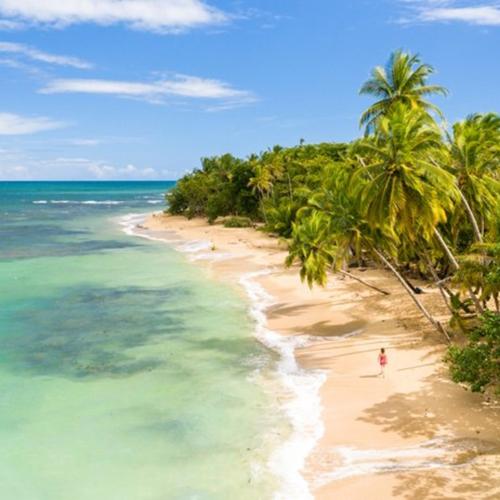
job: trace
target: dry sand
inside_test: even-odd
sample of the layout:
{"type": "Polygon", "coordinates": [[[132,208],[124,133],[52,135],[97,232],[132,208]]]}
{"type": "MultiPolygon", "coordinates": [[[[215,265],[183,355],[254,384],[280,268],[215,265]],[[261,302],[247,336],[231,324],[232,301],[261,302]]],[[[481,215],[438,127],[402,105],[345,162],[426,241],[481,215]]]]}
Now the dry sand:
{"type": "MultiPolygon", "coordinates": [[[[205,251],[210,258],[198,261],[217,278],[237,283],[243,274],[264,269],[272,271],[257,280],[276,302],[268,311],[268,327],[283,335],[308,336],[307,345],[295,351],[298,361],[305,369],[324,370],[328,377],[320,391],[325,432],[308,458],[303,472],[316,499],[489,499],[500,498],[500,408],[450,382],[442,359],[445,349],[443,339],[427,325],[393,276],[384,270],[352,271],[359,277],[391,293],[385,296],[349,278],[331,277],[328,286],[311,290],[300,282],[297,269],[285,269],[283,265],[286,252],[279,240],[252,229],[228,229],[219,224],[209,225],[203,220],[154,214],[144,226],[170,238],[186,241],[209,240],[214,248],[205,251]],[[387,349],[389,362],[385,378],[378,377],[377,355],[381,346],[387,349]]],[[[426,292],[422,296],[426,305],[438,316],[444,313],[437,291],[420,284],[426,292]]]]}

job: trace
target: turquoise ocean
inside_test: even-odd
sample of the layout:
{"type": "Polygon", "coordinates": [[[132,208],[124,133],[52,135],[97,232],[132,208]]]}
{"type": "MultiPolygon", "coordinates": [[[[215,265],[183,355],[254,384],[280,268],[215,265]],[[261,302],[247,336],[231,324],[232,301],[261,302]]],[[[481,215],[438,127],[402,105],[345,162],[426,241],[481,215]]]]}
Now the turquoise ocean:
{"type": "Polygon", "coordinates": [[[255,318],[250,315],[248,301],[232,287],[211,280],[184,255],[167,244],[138,237],[123,230],[127,221],[163,207],[164,193],[173,184],[166,182],[9,182],[0,183],[0,497],[4,500],[83,500],[272,499],[283,480],[269,466],[272,455],[289,434],[289,426],[277,404],[274,392],[262,380],[278,361],[277,354],[255,339],[255,318]]]}

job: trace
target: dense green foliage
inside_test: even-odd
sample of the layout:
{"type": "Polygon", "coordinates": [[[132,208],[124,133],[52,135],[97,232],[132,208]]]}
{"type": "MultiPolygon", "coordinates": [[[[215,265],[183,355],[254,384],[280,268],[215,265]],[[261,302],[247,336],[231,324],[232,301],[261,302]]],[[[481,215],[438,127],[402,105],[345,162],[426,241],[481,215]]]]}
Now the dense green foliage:
{"type": "Polygon", "coordinates": [[[500,387],[500,315],[489,312],[483,316],[481,324],[468,335],[468,343],[464,346],[450,346],[448,353],[448,359],[453,380],[458,383],[463,383],[470,387],[473,392],[482,392],[491,387],[498,391],[500,387]]]}
{"type": "Polygon", "coordinates": [[[220,157],[202,159],[202,168],[184,176],[167,195],[167,199],[170,213],[185,215],[190,218],[197,216],[206,216],[212,223],[218,216],[233,215],[244,215],[253,218],[258,217],[258,205],[259,201],[257,197],[248,186],[253,174],[252,170],[247,161],[237,159],[228,153],[220,157]]]}
{"type": "Polygon", "coordinates": [[[269,229],[284,235],[290,234],[292,222],[298,209],[305,204],[309,193],[321,185],[323,167],[341,159],[341,155],[347,148],[342,144],[320,144],[318,145],[305,145],[289,148],[276,147],[259,155],[253,155],[246,159],[238,159],[229,154],[218,157],[203,159],[201,168],[181,178],[173,189],[167,193],[168,211],[173,214],[182,214],[188,217],[205,216],[212,222],[218,217],[233,215],[245,216],[255,220],[266,220],[269,224],[269,229]]]}
{"type": "MultiPolygon", "coordinates": [[[[399,51],[392,55],[386,68],[376,68],[360,92],[378,99],[362,116],[360,125],[365,126],[365,135],[349,144],[328,143],[272,149],[245,159],[237,159],[229,155],[203,160],[201,169],[185,176],[168,195],[169,212],[190,217],[201,215],[213,221],[219,216],[238,215],[262,222],[264,229],[289,240],[288,265],[299,263],[301,275],[309,284],[324,285],[329,273],[360,263],[380,263],[392,271],[430,324],[449,340],[454,335],[465,335],[472,325],[484,322],[475,333],[498,328],[500,285],[499,247],[500,214],[500,116],[494,113],[474,114],[447,128],[437,107],[427,99],[434,94],[447,95],[446,89],[427,83],[434,70],[414,56],[399,51]],[[449,327],[442,326],[427,309],[410,281],[415,276],[434,281],[452,318],[449,327]]],[[[493,347],[487,351],[475,340],[477,333],[471,336],[470,353],[480,351],[493,363],[498,363],[498,335],[490,334],[493,347]]],[[[458,374],[471,354],[453,349],[450,355],[454,379],[461,380],[458,374]]],[[[475,390],[485,388],[484,373],[475,380],[464,378],[475,390]]]]}

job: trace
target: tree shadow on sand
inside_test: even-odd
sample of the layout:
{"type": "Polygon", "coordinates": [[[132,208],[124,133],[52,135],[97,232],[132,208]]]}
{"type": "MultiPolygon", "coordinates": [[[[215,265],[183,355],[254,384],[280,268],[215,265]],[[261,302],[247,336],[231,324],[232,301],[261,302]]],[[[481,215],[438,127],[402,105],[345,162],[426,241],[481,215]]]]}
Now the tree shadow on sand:
{"type": "MultiPolygon", "coordinates": [[[[486,410],[480,405],[479,396],[468,393],[445,378],[434,374],[426,378],[423,390],[407,393],[398,393],[366,410],[359,419],[381,427],[386,432],[394,432],[405,438],[415,438],[430,439],[452,433],[458,438],[448,440],[442,444],[449,450],[442,467],[433,468],[417,471],[407,471],[397,474],[393,494],[399,498],[412,499],[448,499],[499,498],[500,482],[500,473],[493,482],[492,471],[500,470],[500,437],[498,433],[500,418],[500,410],[490,409],[486,410]]],[[[419,368],[419,365],[407,369],[419,368]]]]}

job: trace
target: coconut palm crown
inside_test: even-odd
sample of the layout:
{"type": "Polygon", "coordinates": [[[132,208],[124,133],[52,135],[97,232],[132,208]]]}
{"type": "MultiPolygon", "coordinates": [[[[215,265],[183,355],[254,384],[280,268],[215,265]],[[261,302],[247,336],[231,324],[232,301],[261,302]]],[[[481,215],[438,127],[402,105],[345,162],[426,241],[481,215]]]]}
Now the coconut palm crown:
{"type": "Polygon", "coordinates": [[[359,202],[364,211],[368,222],[374,227],[384,226],[393,232],[395,238],[402,234],[413,240],[422,236],[430,238],[436,225],[446,220],[446,212],[451,210],[457,197],[454,178],[450,173],[430,160],[442,154],[441,132],[433,120],[422,110],[413,110],[402,104],[396,104],[387,115],[380,118],[375,136],[366,139],[363,144],[367,168],[357,170],[353,175],[351,181],[352,188],[359,193],[359,202]]]}
{"type": "Polygon", "coordinates": [[[366,126],[366,134],[371,133],[381,116],[386,115],[395,104],[402,103],[412,108],[419,108],[428,112],[434,112],[439,116],[443,116],[438,107],[426,100],[425,96],[440,94],[445,97],[449,92],[443,86],[427,84],[427,80],[434,72],[434,68],[430,65],[421,63],[420,57],[399,50],[392,53],[385,68],[378,66],[374,68],[370,79],[364,83],[359,92],[360,94],[373,96],[379,99],[362,114],[359,126],[366,126]]]}

